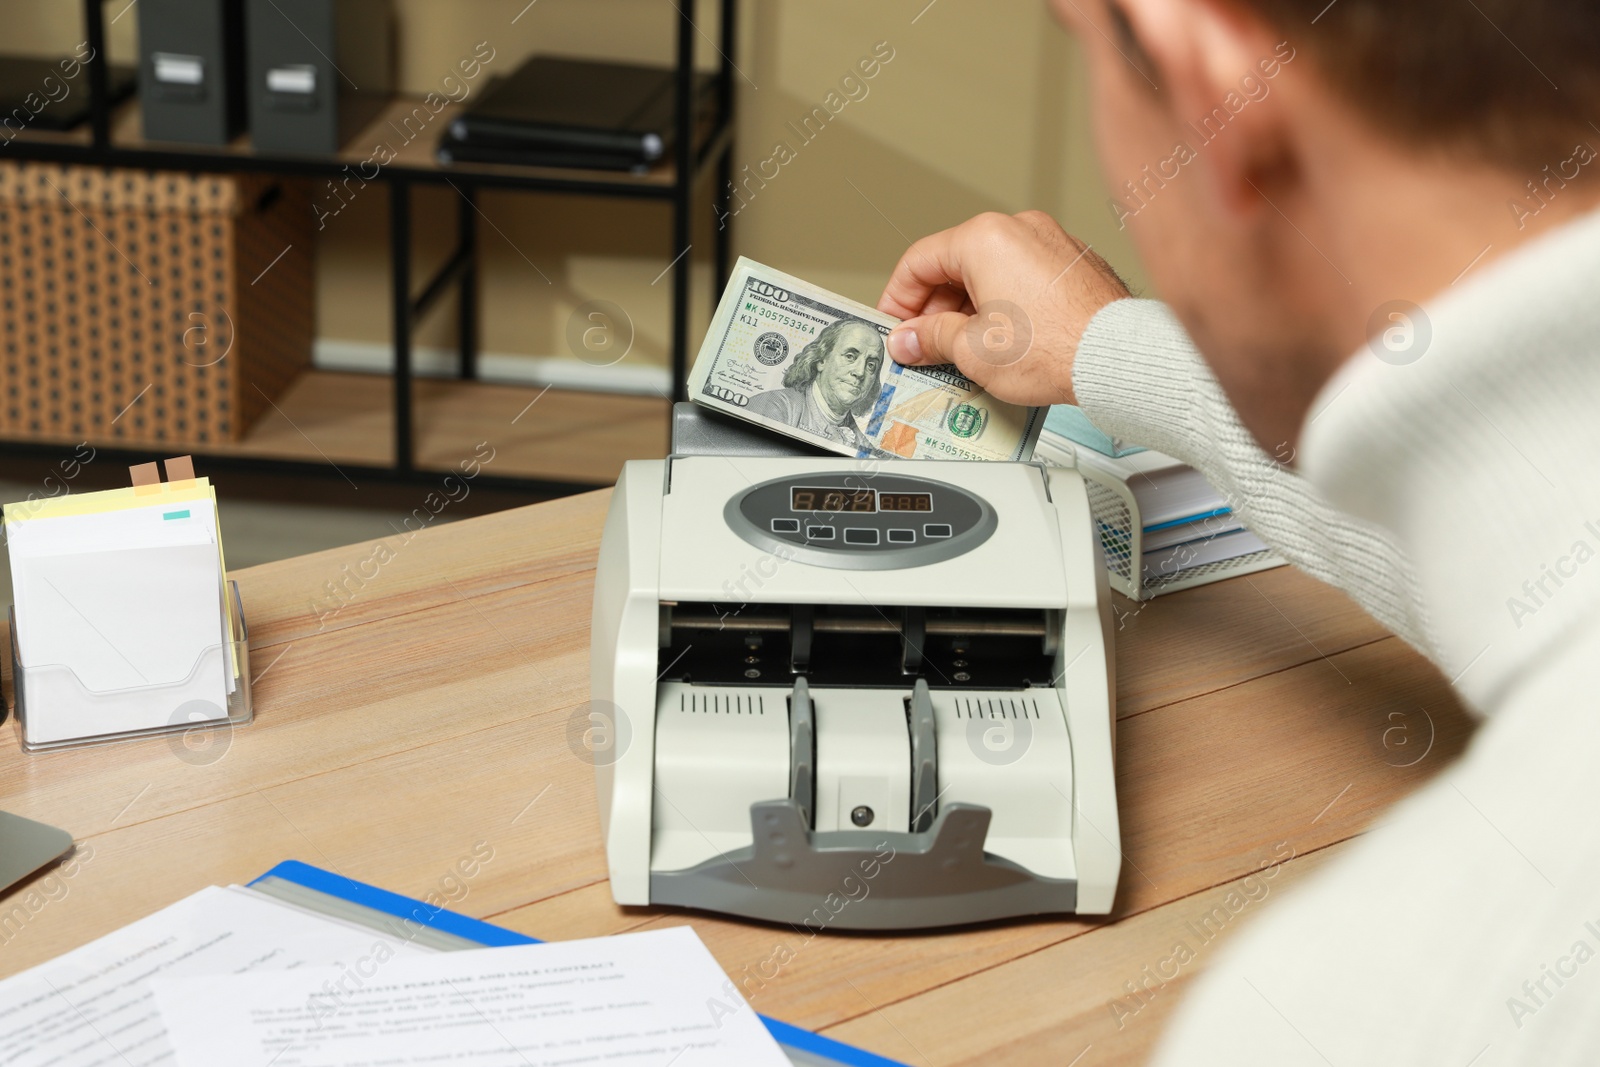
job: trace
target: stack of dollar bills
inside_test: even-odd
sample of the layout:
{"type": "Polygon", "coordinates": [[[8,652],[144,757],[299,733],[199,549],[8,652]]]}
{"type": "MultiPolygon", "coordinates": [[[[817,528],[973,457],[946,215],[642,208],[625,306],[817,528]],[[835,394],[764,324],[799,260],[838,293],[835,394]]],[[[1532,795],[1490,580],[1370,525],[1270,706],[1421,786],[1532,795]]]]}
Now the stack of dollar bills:
{"type": "Polygon", "coordinates": [[[903,367],[888,356],[885,340],[898,319],[743,257],[737,263],[691,372],[688,390],[693,401],[836,453],[863,458],[1022,461],[1030,460],[1048,409],[1024,407],[999,401],[951,366],[903,367]]]}

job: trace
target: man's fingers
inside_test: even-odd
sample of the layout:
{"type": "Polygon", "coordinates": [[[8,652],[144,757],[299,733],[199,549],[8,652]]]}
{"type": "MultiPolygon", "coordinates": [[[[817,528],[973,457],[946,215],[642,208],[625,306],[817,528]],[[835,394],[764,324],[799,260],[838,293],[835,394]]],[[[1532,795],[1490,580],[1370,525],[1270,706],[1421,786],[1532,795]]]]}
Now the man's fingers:
{"type": "Polygon", "coordinates": [[[963,247],[975,219],[956,227],[921,238],[910,247],[897,264],[878,303],[879,310],[900,318],[921,316],[936,293],[952,288],[964,293],[971,290],[963,266],[963,247]]]}
{"type": "Polygon", "coordinates": [[[964,291],[948,286],[942,286],[933,292],[923,307],[912,318],[954,311],[960,311],[965,307],[970,307],[970,300],[964,291]]]}
{"type": "Polygon", "coordinates": [[[909,365],[932,365],[953,363],[966,372],[963,362],[967,350],[962,341],[972,317],[958,312],[946,312],[912,319],[895,328],[888,337],[888,346],[891,356],[898,362],[909,365]]]}
{"type": "Polygon", "coordinates": [[[973,309],[972,299],[963,291],[946,285],[933,290],[922,305],[917,307],[902,307],[885,299],[879,301],[878,309],[899,319],[906,320],[947,312],[960,311],[970,314],[973,309]]]}
{"type": "Polygon", "coordinates": [[[917,308],[908,309],[903,312],[897,308],[891,310],[880,304],[880,309],[903,320],[948,312],[973,313],[973,304],[969,295],[963,291],[947,285],[934,289],[923,305],[917,308]]]}

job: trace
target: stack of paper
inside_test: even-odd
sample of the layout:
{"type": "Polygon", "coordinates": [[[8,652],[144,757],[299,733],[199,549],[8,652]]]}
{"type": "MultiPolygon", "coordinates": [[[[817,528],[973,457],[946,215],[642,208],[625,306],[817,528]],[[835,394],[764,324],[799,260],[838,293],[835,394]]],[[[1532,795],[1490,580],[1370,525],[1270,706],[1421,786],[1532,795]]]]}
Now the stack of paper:
{"type": "Polygon", "coordinates": [[[295,1063],[334,1067],[407,1067],[461,1062],[481,1067],[547,1067],[591,1063],[661,1067],[675,1062],[702,1067],[791,1067],[788,1059],[690,927],[680,927],[577,941],[459,951],[425,958],[395,959],[350,982],[339,967],[307,967],[218,978],[195,976],[156,982],[156,997],[181,1067],[269,1063],[290,1049],[295,1063]]]}
{"type": "Polygon", "coordinates": [[[227,718],[229,697],[237,684],[232,599],[225,594],[225,568],[214,492],[208,480],[193,478],[6,506],[5,527],[12,569],[16,632],[25,707],[25,741],[32,746],[227,718]]]}
{"type": "MultiPolygon", "coordinates": [[[[1167,455],[1150,450],[1125,451],[1116,457],[1079,445],[1048,428],[1042,433],[1035,455],[1044,462],[1075,467],[1124,484],[1136,502],[1135,518],[1140,528],[1140,563],[1144,581],[1171,577],[1184,571],[1265,551],[1266,545],[1237,518],[1228,500],[1197,470],[1167,455]]],[[[1127,557],[1132,531],[1114,529],[1102,522],[1100,531],[1107,542],[1108,557],[1127,557]]]]}
{"type": "Polygon", "coordinates": [[[598,1062],[643,1067],[789,1067],[790,1062],[690,927],[680,927],[590,940],[437,953],[422,943],[309,911],[238,886],[208,889],[46,964],[0,981],[0,1063],[22,1067],[71,1067],[175,1061],[181,1067],[215,1067],[220,1064],[412,1065],[466,1062],[483,1067],[543,1067],[598,1062]]]}

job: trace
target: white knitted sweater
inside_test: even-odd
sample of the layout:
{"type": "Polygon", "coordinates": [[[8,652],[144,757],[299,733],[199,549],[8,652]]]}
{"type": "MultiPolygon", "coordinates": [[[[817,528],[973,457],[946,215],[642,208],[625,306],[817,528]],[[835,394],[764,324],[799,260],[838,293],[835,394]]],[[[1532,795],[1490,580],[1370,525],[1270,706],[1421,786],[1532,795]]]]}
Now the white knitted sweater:
{"type": "Polygon", "coordinates": [[[1432,339],[1416,361],[1396,366],[1363,349],[1348,361],[1312,405],[1295,474],[1256,447],[1176,321],[1159,303],[1129,300],[1110,305],[1093,320],[1078,353],[1073,382],[1084,409],[1106,431],[1180,457],[1207,473],[1262,537],[1311,574],[1337,585],[1442,668],[1468,707],[1487,719],[1463,759],[1407,800],[1316,877],[1283,893],[1232,941],[1188,995],[1155,1060],[1164,1067],[1195,1064],[1337,1067],[1412,1064],[1478,1066],[1600,1064],[1600,221],[1599,212],[1551,233],[1461,281],[1426,306],[1432,339]]]}

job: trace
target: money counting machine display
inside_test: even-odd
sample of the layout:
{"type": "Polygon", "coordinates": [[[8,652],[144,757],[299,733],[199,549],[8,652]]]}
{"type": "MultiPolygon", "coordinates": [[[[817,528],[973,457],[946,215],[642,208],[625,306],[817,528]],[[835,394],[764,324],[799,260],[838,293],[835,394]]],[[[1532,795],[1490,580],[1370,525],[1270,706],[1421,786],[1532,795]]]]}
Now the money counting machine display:
{"type": "Polygon", "coordinates": [[[1107,913],[1120,869],[1119,826],[1113,783],[1114,720],[1108,593],[1082,482],[1077,472],[1026,464],[927,461],[859,462],[839,457],[678,455],[626,464],[605,525],[594,596],[592,707],[614,737],[595,765],[612,891],[621,905],[667,904],[836,929],[922,928],[1054,912],[1107,913]]]}

